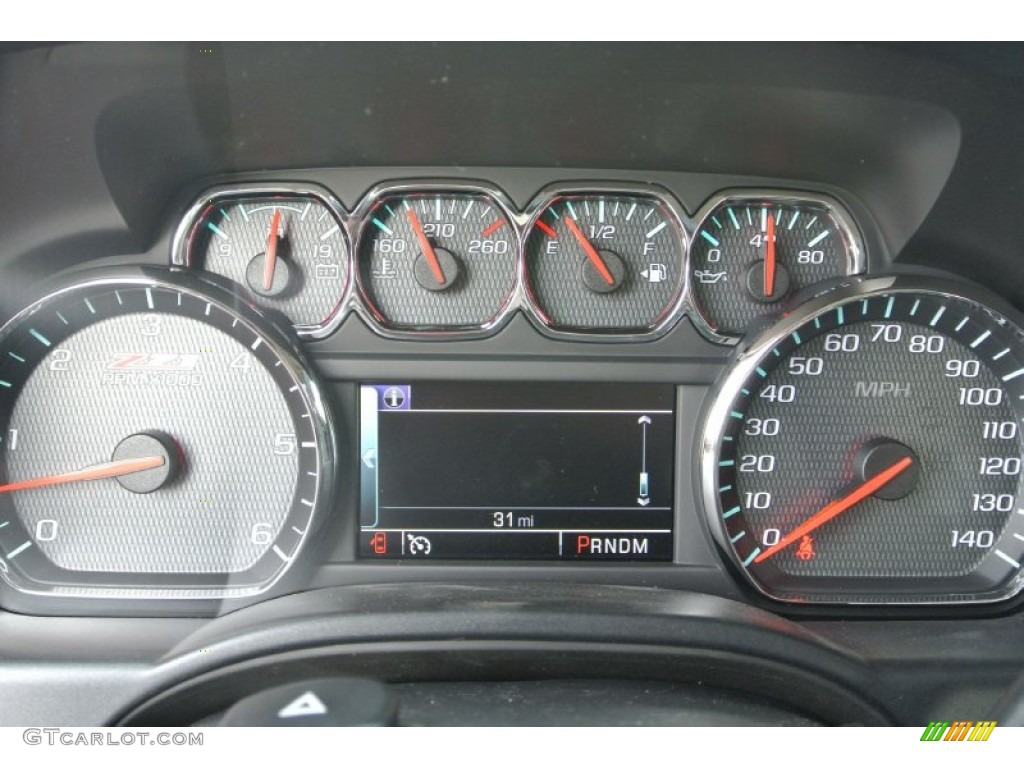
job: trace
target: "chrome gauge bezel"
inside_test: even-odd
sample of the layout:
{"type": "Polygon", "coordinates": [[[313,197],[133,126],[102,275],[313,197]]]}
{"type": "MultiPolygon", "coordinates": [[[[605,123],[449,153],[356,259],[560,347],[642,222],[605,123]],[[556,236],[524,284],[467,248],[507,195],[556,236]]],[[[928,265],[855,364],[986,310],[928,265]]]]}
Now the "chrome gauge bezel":
{"type": "Polygon", "coordinates": [[[315,339],[323,338],[333,333],[343,321],[353,293],[353,244],[349,233],[348,216],[343,206],[327,189],[314,184],[281,182],[270,184],[252,184],[248,183],[226,184],[212,187],[201,194],[184,214],[172,239],[170,262],[171,267],[189,270],[195,268],[192,262],[193,248],[205,213],[209,208],[226,201],[264,196],[287,195],[313,198],[329,210],[339,226],[346,252],[343,261],[343,285],[338,294],[338,300],[331,312],[322,323],[305,325],[295,323],[292,327],[299,336],[315,339]]]}
{"type": "Polygon", "coordinates": [[[696,446],[699,461],[694,468],[705,518],[716,545],[742,581],[773,603],[789,605],[878,607],[891,606],[982,605],[1006,601],[1018,595],[1024,587],[1024,568],[1002,589],[988,593],[936,596],[898,595],[866,598],[862,595],[831,595],[826,599],[807,600],[800,597],[773,594],[748,572],[732,545],[726,529],[718,486],[718,474],[721,449],[733,404],[740,395],[740,390],[754,374],[755,370],[781,342],[807,323],[853,301],[884,293],[916,293],[954,300],[961,300],[974,304],[997,324],[1010,331],[1024,347],[1024,316],[999,297],[973,284],[942,278],[906,274],[850,278],[823,289],[763,332],[752,338],[745,337],[735,349],[731,363],[712,388],[713,398],[706,407],[696,446]]]}
{"type": "Polygon", "coordinates": [[[419,180],[415,179],[381,183],[370,189],[361,199],[348,218],[351,239],[354,289],[349,308],[379,335],[387,339],[431,341],[472,340],[490,337],[501,330],[521,306],[522,286],[522,230],[516,208],[504,191],[495,185],[480,181],[467,182],[438,179],[419,180]],[[414,329],[393,327],[376,310],[363,282],[359,261],[364,238],[372,236],[370,215],[384,199],[396,196],[415,196],[419,195],[459,195],[487,197],[505,216],[511,228],[515,252],[515,278],[512,289],[494,315],[482,324],[468,326],[450,327],[423,325],[414,329]]]}
{"type": "MultiPolygon", "coordinates": [[[[847,254],[846,277],[864,273],[867,266],[866,254],[860,230],[847,209],[836,199],[824,194],[800,191],[760,188],[723,190],[706,201],[694,216],[691,244],[687,251],[687,279],[693,267],[692,244],[715,210],[727,203],[744,204],[767,202],[782,205],[814,205],[824,207],[837,223],[847,254]]],[[[700,333],[716,344],[735,345],[744,334],[720,333],[709,323],[700,307],[695,291],[690,287],[687,292],[687,299],[684,310],[700,333]]]]}
{"type": "Polygon", "coordinates": [[[0,557],[0,582],[5,606],[32,613],[35,600],[45,600],[47,613],[84,611],[104,614],[103,601],[158,605],[161,616],[184,609],[205,612],[219,608],[226,601],[244,601],[270,593],[281,584],[289,582],[294,573],[307,567],[308,554],[333,502],[337,470],[337,438],[332,413],[323,390],[307,364],[300,348],[289,339],[287,333],[253,307],[243,302],[219,285],[191,274],[150,267],[106,268],[73,274],[47,286],[47,291],[0,326],[0,342],[31,316],[69,294],[121,286],[179,292],[212,305],[241,322],[271,350],[293,381],[308,413],[312,432],[315,437],[315,461],[319,474],[307,529],[284,565],[269,581],[260,584],[231,586],[231,573],[224,574],[224,585],[215,587],[128,585],[123,586],[57,585],[47,590],[14,583],[9,577],[5,562],[0,557]]]}
{"type": "Polygon", "coordinates": [[[556,340],[578,340],[612,342],[638,342],[649,341],[663,336],[675,326],[683,316],[684,303],[689,292],[689,273],[688,268],[690,239],[687,227],[688,217],[680,204],[667,190],[652,184],[613,182],[568,182],[552,184],[542,189],[526,207],[522,215],[520,261],[522,292],[522,308],[528,319],[541,334],[556,340]],[[530,292],[526,251],[527,240],[535,224],[544,211],[559,198],[576,195],[625,196],[648,198],[664,208],[677,238],[680,280],[675,292],[662,314],[649,326],[640,330],[617,330],[613,328],[598,331],[555,328],[547,320],[530,292]]]}

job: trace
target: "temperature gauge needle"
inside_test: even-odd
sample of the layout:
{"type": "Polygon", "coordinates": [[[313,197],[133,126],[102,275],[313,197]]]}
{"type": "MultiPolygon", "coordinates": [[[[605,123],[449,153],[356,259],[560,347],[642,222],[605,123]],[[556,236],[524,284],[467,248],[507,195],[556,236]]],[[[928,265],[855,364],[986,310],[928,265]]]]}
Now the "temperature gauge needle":
{"type": "Polygon", "coordinates": [[[764,262],[764,295],[769,298],[773,295],[775,287],[776,263],[775,226],[775,220],[774,215],[768,215],[765,235],[766,245],[766,254],[764,262]]]}
{"type": "Polygon", "coordinates": [[[445,285],[446,281],[446,277],[436,253],[424,231],[422,226],[414,209],[410,208],[407,209],[407,215],[430,269],[439,285],[445,285]]]}
{"type": "Polygon", "coordinates": [[[263,282],[264,291],[269,292],[272,287],[277,258],[277,250],[280,219],[280,210],[275,208],[271,222],[270,231],[267,242],[266,260],[264,269],[263,282]]]}
{"type": "Polygon", "coordinates": [[[589,241],[574,220],[570,216],[566,216],[564,220],[572,233],[582,247],[591,263],[600,275],[603,280],[610,286],[615,284],[615,279],[602,257],[589,241]]]}
{"type": "Polygon", "coordinates": [[[160,467],[164,465],[166,461],[163,456],[150,456],[150,457],[126,459],[103,463],[80,470],[22,481],[0,486],[0,493],[32,489],[61,484],[118,477],[160,467]]]}
{"type": "Polygon", "coordinates": [[[906,456],[872,477],[841,498],[831,502],[783,537],[774,545],[763,551],[754,559],[755,564],[762,562],[875,493],[913,465],[913,458],[906,456]]]}

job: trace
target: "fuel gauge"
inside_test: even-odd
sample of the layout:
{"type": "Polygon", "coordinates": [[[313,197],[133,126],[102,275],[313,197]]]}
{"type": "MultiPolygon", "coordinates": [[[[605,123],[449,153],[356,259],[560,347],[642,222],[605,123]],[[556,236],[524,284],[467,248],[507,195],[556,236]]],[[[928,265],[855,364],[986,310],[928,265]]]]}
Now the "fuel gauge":
{"type": "Polygon", "coordinates": [[[675,319],[684,284],[683,260],[686,240],[678,214],[669,199],[644,191],[602,194],[567,192],[550,197],[532,220],[525,246],[527,290],[536,315],[544,327],[555,334],[606,334],[611,338],[649,335],[667,327],[675,319]]]}
{"type": "Polygon", "coordinates": [[[289,318],[300,334],[318,336],[330,329],[339,312],[348,282],[348,251],[340,217],[340,208],[325,194],[311,190],[229,188],[205,196],[192,209],[176,239],[173,260],[174,265],[204,270],[227,277],[239,285],[257,305],[280,311],[289,318]]]}

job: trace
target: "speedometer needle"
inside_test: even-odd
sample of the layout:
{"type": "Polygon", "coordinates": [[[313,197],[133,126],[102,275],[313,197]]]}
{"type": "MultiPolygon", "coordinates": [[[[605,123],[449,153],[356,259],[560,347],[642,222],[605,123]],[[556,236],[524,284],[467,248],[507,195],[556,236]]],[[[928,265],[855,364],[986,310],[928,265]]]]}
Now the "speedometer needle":
{"type": "Polygon", "coordinates": [[[161,456],[152,456],[148,457],[117,460],[99,464],[80,470],[31,479],[0,486],[0,493],[32,489],[61,484],[118,477],[160,467],[165,464],[165,458],[161,456]]]}
{"type": "Polygon", "coordinates": [[[423,254],[426,259],[430,269],[439,285],[445,286],[446,281],[446,277],[434,249],[425,233],[416,213],[412,207],[407,209],[407,216],[411,224],[418,241],[423,254]]]}
{"type": "Polygon", "coordinates": [[[766,256],[764,262],[764,295],[769,298],[773,295],[775,286],[776,262],[775,229],[775,220],[774,215],[768,215],[767,220],[765,239],[766,241],[766,256]]]}
{"type": "Polygon", "coordinates": [[[266,260],[264,269],[263,284],[263,290],[269,292],[272,286],[277,257],[278,234],[280,219],[280,209],[275,209],[273,214],[267,243],[266,260]]]}
{"type": "Polygon", "coordinates": [[[567,215],[564,220],[572,233],[582,247],[591,263],[598,272],[604,281],[609,285],[615,285],[615,279],[604,260],[586,237],[574,220],[574,219],[567,215]]]}
{"type": "Polygon", "coordinates": [[[906,456],[872,477],[841,498],[831,502],[783,537],[774,545],[764,550],[754,559],[755,564],[762,562],[801,538],[878,491],[910,467],[913,463],[911,456],[906,456]]]}

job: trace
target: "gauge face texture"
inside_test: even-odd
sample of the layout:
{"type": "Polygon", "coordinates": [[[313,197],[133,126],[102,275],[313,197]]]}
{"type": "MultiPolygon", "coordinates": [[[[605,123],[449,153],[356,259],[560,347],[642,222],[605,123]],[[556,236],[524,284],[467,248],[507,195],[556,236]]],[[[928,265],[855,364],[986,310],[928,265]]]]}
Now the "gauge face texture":
{"type": "Polygon", "coordinates": [[[782,301],[801,289],[827,279],[859,271],[861,249],[850,225],[835,206],[805,199],[726,198],[706,215],[694,238],[691,250],[691,289],[698,314],[698,324],[715,335],[728,338],[741,336],[755,320],[778,313],[782,301]]]}
{"type": "Polygon", "coordinates": [[[278,580],[296,556],[321,504],[322,461],[330,455],[303,373],[266,333],[222,304],[186,289],[138,279],[89,282],[52,296],[17,317],[0,334],[0,574],[18,590],[53,594],[146,597],[222,597],[259,592],[278,580]]]}
{"type": "Polygon", "coordinates": [[[684,237],[672,211],[661,200],[649,196],[580,194],[560,196],[546,206],[533,223],[526,242],[527,285],[535,308],[545,327],[570,332],[649,333],[670,319],[683,288],[684,237]]]}
{"type": "Polygon", "coordinates": [[[371,210],[363,227],[359,251],[360,281],[369,311],[383,328],[401,331],[454,331],[486,328],[501,316],[514,296],[517,280],[517,238],[503,209],[491,198],[483,194],[434,192],[385,195],[371,210]]]}
{"type": "Polygon", "coordinates": [[[704,489],[719,540],[748,579],[768,596],[795,601],[887,602],[995,600],[1020,589],[1020,564],[1024,555],[1024,517],[1019,513],[1022,449],[1020,431],[1024,393],[1024,351],[1018,329],[973,300],[913,285],[848,297],[802,320],[786,321],[783,332],[756,344],[729,378],[709,423],[713,436],[705,446],[704,489]]]}
{"type": "Polygon", "coordinates": [[[268,194],[245,197],[232,196],[214,197],[202,211],[192,227],[188,245],[187,264],[228,278],[238,284],[256,305],[282,312],[300,332],[314,334],[328,326],[340,308],[347,287],[348,261],[347,248],[341,224],[323,200],[313,195],[299,194],[268,194]]]}

